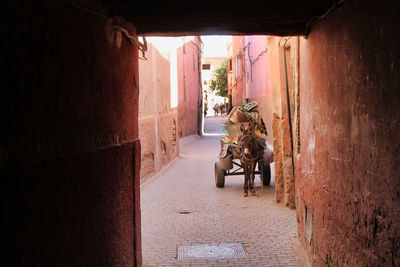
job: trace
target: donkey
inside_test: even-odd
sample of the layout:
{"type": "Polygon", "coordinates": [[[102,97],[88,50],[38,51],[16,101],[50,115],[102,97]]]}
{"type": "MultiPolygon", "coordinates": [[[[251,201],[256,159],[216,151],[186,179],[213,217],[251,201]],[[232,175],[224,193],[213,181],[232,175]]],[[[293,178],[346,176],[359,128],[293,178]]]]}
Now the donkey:
{"type": "Polygon", "coordinates": [[[244,172],[245,177],[244,184],[244,197],[248,197],[248,190],[249,188],[253,196],[256,196],[254,183],[255,175],[254,173],[255,169],[255,165],[262,155],[264,148],[262,143],[258,142],[256,137],[253,131],[254,131],[252,124],[246,128],[242,123],[240,129],[243,135],[239,139],[239,145],[241,149],[241,155],[240,159],[244,172]]]}

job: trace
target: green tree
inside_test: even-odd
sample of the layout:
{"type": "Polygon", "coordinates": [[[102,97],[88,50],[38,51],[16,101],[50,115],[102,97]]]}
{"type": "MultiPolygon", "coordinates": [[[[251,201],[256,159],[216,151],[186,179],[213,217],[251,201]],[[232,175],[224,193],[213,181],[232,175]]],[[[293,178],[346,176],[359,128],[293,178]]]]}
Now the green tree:
{"type": "Polygon", "coordinates": [[[215,92],[215,94],[219,96],[226,97],[228,96],[227,83],[227,67],[226,69],[227,63],[227,59],[225,59],[222,63],[220,67],[215,70],[212,75],[212,79],[210,81],[210,87],[211,91],[215,92]]]}

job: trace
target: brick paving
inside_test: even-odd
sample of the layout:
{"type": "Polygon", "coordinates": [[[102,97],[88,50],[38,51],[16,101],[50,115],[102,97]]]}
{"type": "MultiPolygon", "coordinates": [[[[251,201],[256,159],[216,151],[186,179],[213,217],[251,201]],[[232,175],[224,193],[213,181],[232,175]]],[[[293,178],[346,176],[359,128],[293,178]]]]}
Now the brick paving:
{"type": "MultiPolygon", "coordinates": [[[[274,196],[274,181],[267,187],[262,187],[259,178],[256,176],[257,196],[243,197],[243,176],[232,176],[226,177],[225,188],[215,188],[214,175],[214,163],[219,152],[219,137],[211,136],[204,137],[192,136],[181,140],[180,147],[181,155],[160,173],[146,180],[141,187],[142,231],[143,263],[145,267],[152,266],[305,266],[309,265],[300,246],[297,238],[296,219],[295,212],[275,203],[274,196]],[[180,245],[219,244],[223,243],[241,243],[246,253],[246,258],[218,260],[199,259],[195,260],[177,260],[177,247],[180,245]]],[[[213,123],[219,124],[218,119],[213,119],[213,123]]]]}

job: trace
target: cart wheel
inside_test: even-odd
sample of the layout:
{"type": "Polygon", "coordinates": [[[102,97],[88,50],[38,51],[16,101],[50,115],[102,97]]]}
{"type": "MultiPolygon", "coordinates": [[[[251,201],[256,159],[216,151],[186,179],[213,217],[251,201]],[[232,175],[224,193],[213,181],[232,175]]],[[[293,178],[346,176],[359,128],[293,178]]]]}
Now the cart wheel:
{"type": "Polygon", "coordinates": [[[269,164],[267,164],[263,166],[263,177],[262,182],[263,186],[269,186],[271,181],[271,169],[269,164]]]}
{"type": "Polygon", "coordinates": [[[220,168],[220,164],[217,160],[217,162],[215,162],[215,181],[216,187],[224,187],[225,179],[225,171],[220,168]]]}

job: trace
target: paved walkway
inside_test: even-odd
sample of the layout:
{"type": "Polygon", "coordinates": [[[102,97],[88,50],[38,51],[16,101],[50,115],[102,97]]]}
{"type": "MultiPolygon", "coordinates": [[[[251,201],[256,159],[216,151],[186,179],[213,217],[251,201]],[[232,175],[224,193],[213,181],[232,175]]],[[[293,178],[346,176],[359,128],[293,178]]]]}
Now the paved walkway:
{"type": "Polygon", "coordinates": [[[223,134],[221,124],[227,120],[227,118],[225,114],[224,115],[214,116],[210,116],[205,118],[204,131],[205,134],[223,134]]]}
{"type": "Polygon", "coordinates": [[[219,153],[219,137],[213,136],[202,137],[192,136],[181,140],[180,147],[181,155],[163,171],[142,184],[141,192],[143,259],[144,266],[305,266],[306,260],[297,240],[296,219],[295,212],[275,203],[274,198],[274,179],[270,186],[263,189],[257,176],[256,183],[257,196],[243,197],[243,176],[230,176],[226,178],[225,188],[216,188],[214,180],[214,163],[219,153]],[[178,246],[205,244],[228,244],[241,244],[245,253],[245,258],[219,259],[177,259],[178,246]]]}

